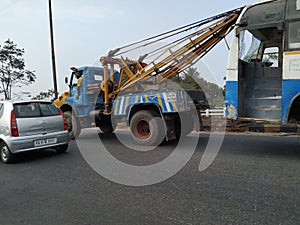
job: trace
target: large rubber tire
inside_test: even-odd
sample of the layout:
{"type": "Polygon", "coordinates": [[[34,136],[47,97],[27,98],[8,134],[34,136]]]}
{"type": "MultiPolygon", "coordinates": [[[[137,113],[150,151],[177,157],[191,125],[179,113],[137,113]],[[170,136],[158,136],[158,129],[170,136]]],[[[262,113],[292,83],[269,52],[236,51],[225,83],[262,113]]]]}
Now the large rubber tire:
{"type": "Polygon", "coordinates": [[[78,120],[73,114],[71,111],[68,111],[64,112],[65,117],[67,121],[68,127],[69,137],[72,139],[76,138],[80,135],[81,129],[80,124],[78,120]]]}
{"type": "Polygon", "coordinates": [[[150,110],[143,110],[136,112],[132,117],[130,123],[131,134],[135,142],[140,145],[153,146],[157,146],[162,143],[165,138],[165,130],[163,121],[159,115],[155,112],[150,110]]]}
{"type": "Polygon", "coordinates": [[[192,115],[188,114],[181,114],[175,121],[175,129],[176,137],[179,138],[181,137],[179,136],[185,136],[189,135],[192,131],[194,127],[194,117],[192,115]]]}
{"type": "Polygon", "coordinates": [[[62,153],[66,152],[68,148],[68,144],[63,144],[65,145],[61,145],[56,148],[56,152],[58,153],[62,153]]]}
{"type": "Polygon", "coordinates": [[[116,126],[117,125],[114,125],[111,119],[111,116],[109,115],[102,115],[100,120],[96,120],[96,126],[99,127],[102,132],[107,133],[111,133],[115,130],[116,126]]]}
{"type": "Polygon", "coordinates": [[[1,161],[4,163],[12,163],[14,161],[15,157],[10,151],[8,147],[5,143],[2,142],[0,145],[0,149],[1,161]]]}

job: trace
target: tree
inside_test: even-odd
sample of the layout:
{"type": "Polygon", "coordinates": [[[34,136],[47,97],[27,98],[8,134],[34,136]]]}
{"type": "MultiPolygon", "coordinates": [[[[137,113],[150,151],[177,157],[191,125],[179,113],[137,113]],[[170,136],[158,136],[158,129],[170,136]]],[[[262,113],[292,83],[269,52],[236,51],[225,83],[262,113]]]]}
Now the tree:
{"type": "Polygon", "coordinates": [[[0,93],[3,93],[7,100],[11,99],[12,93],[12,87],[20,87],[31,84],[35,81],[36,77],[33,71],[25,69],[25,60],[23,59],[24,49],[19,49],[15,43],[9,39],[5,41],[3,46],[0,45],[0,82],[1,80],[0,87],[0,93]]]}
{"type": "Polygon", "coordinates": [[[182,81],[181,87],[184,89],[200,90],[202,88],[198,85],[201,83],[197,83],[196,79],[199,78],[200,78],[200,74],[197,70],[197,68],[189,67],[187,70],[183,71],[183,76],[184,74],[182,81]]]}
{"type": "Polygon", "coordinates": [[[207,99],[211,105],[212,106],[223,106],[224,102],[224,97],[223,88],[222,88],[217,85],[213,83],[211,83],[202,78],[200,73],[198,72],[197,68],[196,68],[191,67],[176,76],[175,76],[169,79],[173,82],[170,82],[166,81],[167,83],[166,87],[172,89],[176,88],[181,88],[187,90],[202,90],[205,94],[207,99]]]}
{"type": "Polygon", "coordinates": [[[32,99],[37,100],[50,99],[54,99],[55,97],[55,91],[52,89],[47,90],[49,91],[42,91],[37,95],[33,97],[32,98],[32,99]]]}

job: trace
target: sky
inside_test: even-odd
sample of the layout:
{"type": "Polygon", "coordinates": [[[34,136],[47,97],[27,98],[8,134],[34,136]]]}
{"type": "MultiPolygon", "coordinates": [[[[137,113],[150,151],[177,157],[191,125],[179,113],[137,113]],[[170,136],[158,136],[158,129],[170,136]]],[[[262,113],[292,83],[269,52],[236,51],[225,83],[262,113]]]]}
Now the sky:
{"type": "MultiPolygon", "coordinates": [[[[258,0],[236,0],[232,1],[216,0],[205,1],[197,0],[178,1],[170,0],[153,0],[149,1],[137,0],[113,0],[109,1],[99,0],[52,0],[52,7],[55,51],[58,88],[59,93],[68,90],[63,78],[70,75],[70,67],[74,66],[99,65],[99,58],[107,54],[109,50],[185,25],[242,6],[258,2],[258,0]]],[[[21,91],[29,91],[33,95],[53,88],[49,23],[49,0],[0,0],[0,46],[8,39],[12,40],[18,47],[25,50],[24,57],[27,69],[34,70],[37,77],[36,82],[28,87],[24,87],[21,91]]],[[[221,86],[225,85],[223,78],[225,76],[228,52],[226,45],[223,40],[205,56],[197,66],[200,73],[204,78],[221,86]]],[[[15,88],[15,92],[21,92],[15,88]]]]}

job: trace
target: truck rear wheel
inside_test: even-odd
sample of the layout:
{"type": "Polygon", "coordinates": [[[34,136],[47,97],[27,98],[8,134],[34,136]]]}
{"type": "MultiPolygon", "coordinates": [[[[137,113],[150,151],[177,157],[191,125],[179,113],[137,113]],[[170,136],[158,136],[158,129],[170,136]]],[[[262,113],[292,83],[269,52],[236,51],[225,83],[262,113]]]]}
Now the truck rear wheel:
{"type": "Polygon", "coordinates": [[[136,112],[132,117],[130,124],[131,134],[135,142],[141,145],[154,146],[161,144],[165,137],[164,126],[163,120],[161,118],[156,112],[152,111],[141,110],[141,111],[136,112]]]}
{"type": "Polygon", "coordinates": [[[69,136],[72,139],[76,138],[80,135],[81,129],[80,124],[78,120],[73,114],[71,111],[67,111],[65,112],[64,113],[65,117],[67,121],[69,136]]]}
{"type": "Polygon", "coordinates": [[[183,114],[176,118],[175,123],[175,129],[176,137],[179,138],[181,137],[179,136],[185,136],[189,135],[192,131],[194,127],[194,119],[192,115],[188,114],[183,114]]]}

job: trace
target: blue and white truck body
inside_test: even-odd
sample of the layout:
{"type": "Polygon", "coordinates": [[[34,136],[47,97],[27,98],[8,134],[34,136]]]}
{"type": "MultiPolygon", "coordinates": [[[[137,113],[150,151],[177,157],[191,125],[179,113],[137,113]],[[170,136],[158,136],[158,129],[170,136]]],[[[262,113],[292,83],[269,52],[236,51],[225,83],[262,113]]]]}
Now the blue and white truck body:
{"type": "MultiPolygon", "coordinates": [[[[136,123],[136,128],[135,132],[143,139],[147,139],[150,134],[147,130],[150,125],[150,119],[153,117],[158,117],[162,119],[162,123],[156,125],[159,130],[164,132],[163,136],[168,140],[174,139],[180,135],[180,117],[184,117],[187,122],[185,122],[186,129],[184,131],[187,135],[194,127],[196,118],[198,119],[193,102],[185,90],[147,90],[119,93],[111,103],[111,115],[104,115],[104,94],[101,88],[101,83],[104,79],[103,72],[103,68],[99,67],[82,67],[75,70],[82,75],[82,81],[80,87],[78,87],[74,71],[69,81],[66,77],[66,82],[69,87],[69,92],[65,92],[59,99],[55,100],[55,104],[59,106],[66,116],[72,126],[70,129],[76,129],[75,133],[71,133],[72,137],[77,137],[81,129],[91,127],[96,124],[103,132],[108,133],[113,131],[117,123],[124,122],[135,129],[131,123],[137,116],[136,123]],[[144,121],[143,116],[147,117],[144,121]]],[[[119,81],[119,73],[114,71],[114,81],[119,81]]],[[[153,140],[151,144],[156,143],[153,140]]]]}

